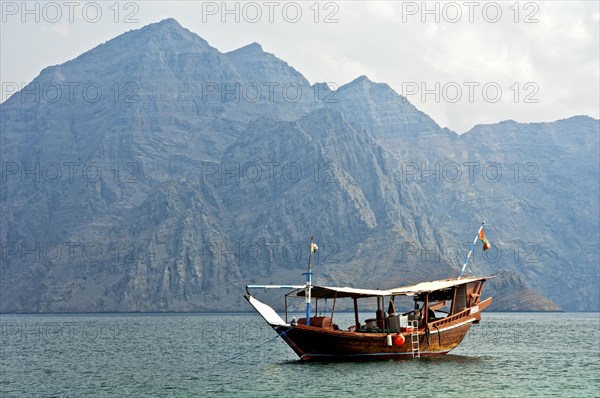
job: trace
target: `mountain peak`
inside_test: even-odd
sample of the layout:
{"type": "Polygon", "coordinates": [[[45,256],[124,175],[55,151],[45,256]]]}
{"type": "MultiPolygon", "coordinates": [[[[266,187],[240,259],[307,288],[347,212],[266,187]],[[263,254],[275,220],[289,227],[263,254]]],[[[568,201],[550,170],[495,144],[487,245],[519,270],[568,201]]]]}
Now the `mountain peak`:
{"type": "Polygon", "coordinates": [[[264,51],[262,47],[259,43],[255,42],[253,42],[249,44],[238,49],[233,51],[233,52],[244,53],[264,53],[264,51]]]}
{"type": "Polygon", "coordinates": [[[140,30],[166,29],[186,30],[176,19],[172,18],[167,18],[160,21],[149,24],[141,28],[140,30]]]}
{"type": "Polygon", "coordinates": [[[371,81],[366,75],[362,75],[351,81],[341,86],[337,91],[341,98],[354,98],[361,101],[367,101],[367,99],[375,100],[376,102],[391,103],[397,102],[408,103],[409,108],[413,106],[406,101],[401,101],[399,96],[387,83],[378,83],[371,81]]]}
{"type": "Polygon", "coordinates": [[[374,82],[367,77],[369,76],[364,75],[360,75],[360,76],[353,80],[351,83],[369,83],[374,84],[374,82]]]}
{"type": "Polygon", "coordinates": [[[227,56],[233,58],[251,58],[276,60],[283,61],[279,60],[276,56],[270,53],[264,51],[261,45],[257,42],[253,42],[249,44],[234,50],[226,53],[227,56]]]}
{"type": "Polygon", "coordinates": [[[365,90],[369,90],[369,91],[374,89],[383,92],[387,91],[389,92],[393,92],[394,95],[397,95],[390,86],[385,83],[378,83],[371,81],[366,75],[362,75],[348,83],[340,87],[340,90],[345,91],[343,90],[355,89],[359,88],[365,90]]]}
{"type": "Polygon", "coordinates": [[[154,24],[150,24],[153,25],[170,26],[180,28],[180,29],[184,29],[179,23],[176,19],[172,18],[166,18],[154,24]]]}
{"type": "Polygon", "coordinates": [[[270,81],[289,82],[299,82],[308,88],[309,82],[299,72],[275,55],[265,51],[259,43],[254,42],[245,46],[224,54],[236,67],[239,73],[251,81],[257,82],[264,81],[265,76],[269,76],[270,81]]]}
{"type": "Polygon", "coordinates": [[[115,53],[120,57],[145,55],[159,51],[180,52],[202,52],[214,50],[204,39],[180,25],[178,21],[172,18],[168,18],[158,22],[147,25],[139,29],[128,31],[84,53],[75,59],[79,61],[90,60],[93,62],[104,62],[101,60],[111,59],[115,58],[115,53]],[[139,55],[132,55],[135,53],[139,55]]]}
{"type": "MultiPolygon", "coordinates": [[[[128,33],[135,33],[134,37],[142,37],[147,40],[150,38],[154,39],[160,42],[190,42],[203,47],[210,47],[207,41],[196,34],[183,27],[178,21],[173,18],[168,18],[158,22],[150,24],[138,30],[128,33]]],[[[126,34],[121,36],[128,36],[126,34]]]]}
{"type": "Polygon", "coordinates": [[[163,36],[177,34],[184,36],[197,36],[181,25],[180,25],[178,21],[173,18],[168,18],[158,22],[152,23],[145,26],[139,29],[128,32],[118,37],[125,36],[133,35],[137,36],[141,35],[146,36],[156,36],[154,37],[163,36]]]}

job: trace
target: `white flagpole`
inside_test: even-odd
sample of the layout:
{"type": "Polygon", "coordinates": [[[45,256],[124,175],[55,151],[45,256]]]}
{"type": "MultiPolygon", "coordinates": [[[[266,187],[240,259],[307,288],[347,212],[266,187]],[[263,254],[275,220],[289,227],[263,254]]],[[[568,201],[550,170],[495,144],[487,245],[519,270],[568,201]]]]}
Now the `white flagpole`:
{"type": "Polygon", "coordinates": [[[306,312],[306,318],[305,325],[309,326],[310,324],[311,308],[310,310],[311,302],[311,298],[312,276],[311,263],[312,251],[313,237],[310,237],[309,250],[308,269],[306,274],[305,272],[306,278],[306,288],[305,292],[306,312]]]}
{"type": "Polygon", "coordinates": [[[475,245],[479,237],[481,231],[485,223],[485,221],[483,221],[478,231],[474,240],[471,245],[466,259],[464,264],[458,277],[458,280],[460,280],[464,272],[469,261],[475,245]]]}

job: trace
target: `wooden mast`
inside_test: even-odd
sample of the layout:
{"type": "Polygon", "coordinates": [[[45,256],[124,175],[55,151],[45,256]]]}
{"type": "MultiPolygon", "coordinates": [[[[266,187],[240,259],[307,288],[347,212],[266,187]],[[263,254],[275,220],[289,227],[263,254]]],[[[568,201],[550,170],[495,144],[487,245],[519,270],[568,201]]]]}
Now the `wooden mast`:
{"type": "Polygon", "coordinates": [[[359,323],[360,325],[358,311],[357,299],[355,296],[353,299],[354,306],[355,322],[356,328],[358,331],[359,327],[359,323]]]}

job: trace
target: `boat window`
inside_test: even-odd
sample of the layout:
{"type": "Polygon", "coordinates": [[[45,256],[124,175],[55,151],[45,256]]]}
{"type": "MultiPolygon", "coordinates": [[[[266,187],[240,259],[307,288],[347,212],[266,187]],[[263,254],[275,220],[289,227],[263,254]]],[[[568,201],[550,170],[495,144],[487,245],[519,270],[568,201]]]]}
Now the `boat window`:
{"type": "Polygon", "coordinates": [[[452,307],[453,289],[449,287],[449,289],[431,292],[429,295],[429,307],[433,312],[433,317],[430,312],[429,319],[438,319],[443,318],[449,315],[452,307]]]}
{"type": "MultiPolygon", "coordinates": [[[[451,310],[451,302],[450,300],[448,301],[436,302],[430,303],[430,307],[433,311],[435,316],[435,319],[440,319],[448,316],[451,310]]],[[[429,319],[432,319],[431,315],[429,319]]]]}
{"type": "MultiPolygon", "coordinates": [[[[414,296],[410,296],[398,295],[399,296],[394,296],[393,300],[395,311],[395,313],[400,314],[406,315],[414,310],[415,306],[414,296]]],[[[388,313],[389,311],[389,305],[388,307],[388,313]]]]}

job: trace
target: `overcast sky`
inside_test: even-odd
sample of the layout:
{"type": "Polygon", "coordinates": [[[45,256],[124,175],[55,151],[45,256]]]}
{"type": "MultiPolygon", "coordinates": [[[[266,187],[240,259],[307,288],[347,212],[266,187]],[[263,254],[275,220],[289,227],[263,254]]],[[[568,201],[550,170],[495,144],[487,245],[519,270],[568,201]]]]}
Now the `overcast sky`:
{"type": "Polygon", "coordinates": [[[228,2],[225,8],[221,2],[162,1],[108,2],[35,2],[1,1],[0,78],[2,85],[2,102],[6,99],[5,87],[11,83],[29,83],[46,66],[60,64],[126,31],[171,17],[221,51],[227,52],[253,42],[259,42],[265,51],[275,54],[302,73],[311,82],[327,82],[340,86],[361,75],[366,75],[373,81],[386,83],[443,126],[462,133],[479,124],[511,119],[521,122],[549,121],[584,114],[598,118],[600,106],[600,13],[598,1],[506,2],[471,1],[441,2],[404,1],[388,2],[296,2],[280,1],[228,2]]]}

